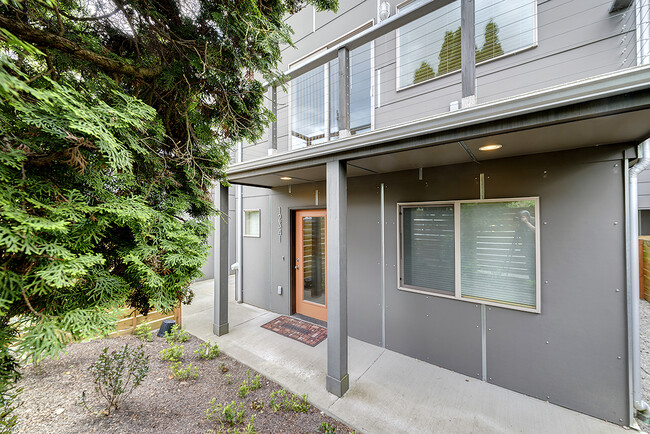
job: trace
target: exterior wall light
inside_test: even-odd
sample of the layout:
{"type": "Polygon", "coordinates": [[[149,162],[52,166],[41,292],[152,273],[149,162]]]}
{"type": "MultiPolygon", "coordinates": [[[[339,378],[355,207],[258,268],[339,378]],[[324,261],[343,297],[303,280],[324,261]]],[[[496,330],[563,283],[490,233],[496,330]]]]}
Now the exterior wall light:
{"type": "Polygon", "coordinates": [[[279,178],[282,180],[291,180],[292,178],[293,177],[283,176],[279,178]]]}
{"type": "Polygon", "coordinates": [[[379,11],[379,17],[380,21],[383,21],[389,18],[391,14],[390,9],[391,11],[391,7],[389,3],[384,1],[380,4],[379,11]]]}
{"type": "Polygon", "coordinates": [[[489,151],[496,150],[502,148],[502,145],[500,144],[488,144],[490,145],[486,145],[479,147],[480,152],[481,151],[489,151]]]}

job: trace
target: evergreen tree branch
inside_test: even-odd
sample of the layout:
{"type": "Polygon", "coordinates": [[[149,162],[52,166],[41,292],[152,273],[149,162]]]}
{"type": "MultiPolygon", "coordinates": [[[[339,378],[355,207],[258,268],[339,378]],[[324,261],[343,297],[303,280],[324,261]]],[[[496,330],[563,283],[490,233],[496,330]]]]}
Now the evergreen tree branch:
{"type": "Polygon", "coordinates": [[[162,64],[154,67],[141,67],[127,64],[107,57],[86,49],[82,46],[61,36],[52,34],[29,26],[1,15],[0,16],[0,26],[6,29],[23,40],[42,47],[52,48],[72,55],[76,57],[90,62],[108,72],[128,75],[136,78],[149,79],[153,78],[161,74],[163,70],[162,64]]]}

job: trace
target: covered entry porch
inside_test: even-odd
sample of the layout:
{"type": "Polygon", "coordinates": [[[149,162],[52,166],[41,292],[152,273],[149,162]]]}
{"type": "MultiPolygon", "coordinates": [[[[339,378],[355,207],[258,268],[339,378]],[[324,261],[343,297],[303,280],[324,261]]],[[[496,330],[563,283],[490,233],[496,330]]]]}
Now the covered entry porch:
{"type": "Polygon", "coordinates": [[[183,308],[184,325],[190,333],[202,339],[217,342],[223,351],[294,393],[307,394],[311,403],[323,411],[363,432],[429,432],[435,427],[436,431],[451,433],[479,432],[486,433],[520,432],[553,433],[557,432],[596,433],[625,432],[621,427],[460,374],[352,338],[348,339],[350,390],[341,398],[327,392],[323,385],[326,375],[326,341],[313,348],[260,327],[280,315],[243,303],[234,302],[234,277],[230,276],[228,301],[230,332],[220,337],[215,336],[212,329],[213,311],[212,303],[214,282],[210,279],[192,285],[196,295],[192,304],[183,308]]]}
{"type": "MultiPolygon", "coordinates": [[[[621,288],[625,283],[624,255],[625,234],[618,222],[624,221],[624,167],[635,158],[634,146],[647,137],[648,95],[646,70],[636,70],[637,74],[609,76],[463,110],[290,153],[233,165],[228,172],[232,184],[265,187],[271,193],[264,197],[271,237],[254,247],[265,254],[239,262],[239,271],[248,269],[248,283],[241,285],[251,295],[268,290],[268,298],[255,304],[282,313],[292,313],[286,291],[290,286],[291,252],[286,231],[282,240],[272,229],[278,226],[273,212],[280,209],[285,218],[295,205],[309,205],[315,192],[315,205],[327,207],[327,299],[328,341],[320,350],[324,356],[305,365],[324,369],[304,375],[316,380],[317,394],[325,394],[324,409],[337,404],[348,388],[376,368],[385,355],[398,356],[384,347],[423,360],[534,396],[628,425],[633,417],[625,417],[631,401],[625,387],[632,368],[625,367],[634,357],[625,357],[625,301],[620,290],[592,299],[598,309],[579,309],[594,327],[570,328],[576,309],[586,300],[579,292],[603,285],[602,278],[575,286],[572,282],[577,274],[595,276],[590,261],[579,262],[584,272],[577,273],[564,262],[553,261],[569,250],[564,243],[568,238],[561,223],[582,220],[585,208],[609,209],[612,214],[592,213],[600,219],[595,225],[610,234],[608,239],[587,237],[583,226],[573,226],[574,246],[589,240],[593,252],[608,252],[617,273],[607,273],[608,287],[621,288]],[[436,298],[429,299],[398,290],[396,271],[398,243],[396,210],[402,202],[416,203],[435,199],[529,198],[535,196],[550,204],[543,221],[547,256],[544,284],[548,285],[545,314],[497,309],[436,298]],[[365,346],[349,335],[378,346],[379,355],[368,363],[354,359],[353,345],[365,346]],[[601,350],[614,351],[616,369],[609,368],[601,350]],[[605,395],[594,390],[604,388],[617,394],[616,407],[605,395]],[[611,322],[605,327],[596,311],[607,311],[611,322]],[[485,145],[501,145],[501,149],[487,153],[480,151],[485,145]],[[591,345],[592,340],[602,341],[604,332],[611,346],[591,345]],[[604,375],[611,379],[600,383],[590,380],[604,375]],[[319,191],[327,193],[325,203],[319,201],[319,191]],[[587,374],[584,365],[594,369],[595,377],[587,374]],[[274,277],[254,280],[254,274],[270,276],[274,277]],[[570,366],[563,359],[568,354],[574,364],[570,366]],[[562,345],[550,352],[550,342],[562,345]],[[430,194],[429,185],[441,189],[430,194]],[[267,267],[268,274],[255,267],[267,267]],[[513,381],[510,372],[519,373],[513,381]]],[[[214,334],[223,335],[235,327],[228,317],[227,273],[227,224],[223,220],[218,251],[220,276],[215,288],[214,334]]],[[[406,371],[410,377],[399,379],[399,383],[417,386],[427,382],[397,363],[376,380],[406,371]]],[[[429,412],[437,384],[428,384],[432,391],[416,397],[429,412]]],[[[368,400],[394,396],[390,388],[365,395],[368,400]]],[[[487,385],[455,396],[486,396],[487,385]]],[[[227,210],[227,189],[221,188],[221,210],[227,210]]],[[[304,362],[295,366],[296,377],[303,381],[304,362]]],[[[290,352],[266,353],[281,362],[290,352]]],[[[396,386],[406,396],[413,392],[396,386]]]]}

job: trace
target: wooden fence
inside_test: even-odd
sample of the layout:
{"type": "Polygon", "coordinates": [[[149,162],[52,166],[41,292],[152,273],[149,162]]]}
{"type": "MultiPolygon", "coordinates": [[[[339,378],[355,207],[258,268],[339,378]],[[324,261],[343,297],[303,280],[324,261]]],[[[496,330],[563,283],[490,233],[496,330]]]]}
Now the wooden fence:
{"type": "Polygon", "coordinates": [[[135,333],[136,327],[142,324],[147,324],[154,333],[158,330],[164,319],[174,319],[178,325],[181,325],[181,309],[180,307],[168,314],[163,314],[158,311],[150,311],[148,315],[146,316],[138,314],[130,309],[124,309],[124,314],[120,316],[116,326],[116,331],[109,334],[110,337],[121,336],[135,333]]]}
{"type": "Polygon", "coordinates": [[[639,245],[639,294],[640,298],[650,301],[650,236],[641,236],[638,241],[639,245]]]}

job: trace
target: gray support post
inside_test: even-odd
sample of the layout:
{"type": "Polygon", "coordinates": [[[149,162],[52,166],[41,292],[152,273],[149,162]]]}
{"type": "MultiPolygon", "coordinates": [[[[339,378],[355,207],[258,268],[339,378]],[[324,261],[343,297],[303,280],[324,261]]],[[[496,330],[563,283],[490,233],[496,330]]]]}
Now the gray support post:
{"type": "Polygon", "coordinates": [[[475,53],[475,0],[461,0],[461,65],[462,87],[462,101],[461,105],[463,108],[475,105],[477,101],[476,94],[476,76],[475,53]]]}
{"type": "Polygon", "coordinates": [[[329,161],[326,166],[327,178],[326,184],[327,192],[327,318],[327,370],[326,387],[329,392],[340,397],[349,389],[348,362],[347,307],[347,257],[346,234],[347,199],[347,165],[345,161],[329,161]]]}
{"type": "Polygon", "coordinates": [[[277,86],[274,84],[269,86],[270,90],[271,109],[274,119],[270,127],[269,134],[269,155],[274,155],[277,151],[277,86]]]}
{"type": "Polygon", "coordinates": [[[345,47],[343,47],[338,50],[338,60],[339,96],[338,94],[339,102],[338,125],[339,129],[339,138],[342,138],[350,136],[350,73],[349,50],[345,47]]]}
{"type": "Polygon", "coordinates": [[[213,252],[215,260],[214,301],[213,333],[219,336],[226,334],[229,330],[228,315],[228,277],[229,273],[228,260],[228,207],[228,187],[219,184],[215,189],[215,193],[216,197],[215,204],[218,204],[221,214],[216,217],[215,228],[215,240],[213,252]]]}

